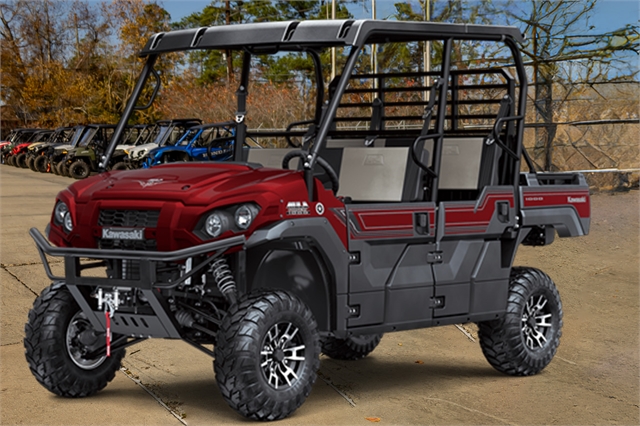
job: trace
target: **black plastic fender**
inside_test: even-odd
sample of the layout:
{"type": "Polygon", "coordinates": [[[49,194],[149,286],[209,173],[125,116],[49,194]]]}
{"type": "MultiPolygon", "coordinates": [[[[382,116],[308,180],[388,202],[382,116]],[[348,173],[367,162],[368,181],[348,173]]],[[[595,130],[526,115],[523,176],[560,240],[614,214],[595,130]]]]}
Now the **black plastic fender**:
{"type": "Polygon", "coordinates": [[[348,265],[348,252],[327,220],[323,218],[307,218],[305,219],[286,220],[255,232],[246,242],[246,255],[247,291],[253,291],[262,288],[289,290],[302,299],[312,311],[321,331],[330,331],[336,328],[331,320],[336,318],[335,312],[337,295],[347,293],[348,265]]]}

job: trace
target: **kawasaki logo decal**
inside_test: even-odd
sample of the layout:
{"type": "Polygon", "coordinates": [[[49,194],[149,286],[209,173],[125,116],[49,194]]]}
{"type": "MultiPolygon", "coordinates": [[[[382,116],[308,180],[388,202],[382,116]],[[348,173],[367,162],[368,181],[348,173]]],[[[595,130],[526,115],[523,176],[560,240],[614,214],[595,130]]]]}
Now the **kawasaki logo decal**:
{"type": "Polygon", "coordinates": [[[586,203],[586,196],[578,197],[577,198],[575,197],[568,196],[568,202],[571,203],[586,203]]]}
{"type": "Polygon", "coordinates": [[[102,238],[105,239],[130,240],[144,240],[144,228],[102,228],[102,238]]]}

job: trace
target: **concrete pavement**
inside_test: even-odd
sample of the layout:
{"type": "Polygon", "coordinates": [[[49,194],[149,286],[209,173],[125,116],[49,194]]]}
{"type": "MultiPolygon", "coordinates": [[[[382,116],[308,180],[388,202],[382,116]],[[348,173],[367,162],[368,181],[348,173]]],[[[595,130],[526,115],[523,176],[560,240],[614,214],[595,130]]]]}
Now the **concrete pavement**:
{"type": "MultiPolygon", "coordinates": [[[[461,329],[452,326],[385,335],[379,347],[366,359],[355,362],[335,361],[323,356],[318,380],[305,404],[281,424],[368,424],[380,418],[380,424],[639,424],[638,409],[638,191],[627,195],[595,195],[593,202],[594,223],[590,237],[557,241],[551,247],[521,249],[517,263],[540,267],[556,280],[564,301],[565,325],[558,355],[545,371],[535,377],[515,378],[496,373],[485,360],[477,342],[473,324],[461,329]]],[[[215,384],[211,358],[180,341],[150,340],[129,348],[121,370],[107,388],[93,397],[75,400],[57,397],[40,386],[29,372],[22,345],[23,327],[36,294],[49,284],[28,231],[33,225],[43,230],[49,220],[56,194],[73,180],[0,165],[0,424],[159,424],[188,425],[248,423],[225,404],[215,384]]],[[[60,263],[53,266],[61,273],[60,263]]]]}

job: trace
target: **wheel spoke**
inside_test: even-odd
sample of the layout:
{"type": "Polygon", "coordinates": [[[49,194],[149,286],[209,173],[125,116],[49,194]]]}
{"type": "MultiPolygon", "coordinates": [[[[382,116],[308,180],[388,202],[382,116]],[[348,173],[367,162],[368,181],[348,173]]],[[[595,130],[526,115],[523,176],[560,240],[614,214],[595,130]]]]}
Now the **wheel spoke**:
{"type": "Polygon", "coordinates": [[[291,376],[293,376],[293,380],[297,380],[299,378],[298,377],[294,371],[289,367],[281,364],[280,367],[279,365],[281,374],[288,384],[290,386],[292,385],[292,381],[290,379],[291,376]]]}
{"type": "Polygon", "coordinates": [[[547,322],[547,320],[551,321],[552,315],[551,313],[543,315],[539,315],[535,317],[536,325],[536,326],[541,327],[550,327],[553,325],[549,322],[547,322]]]}
{"type": "Polygon", "coordinates": [[[543,295],[530,296],[527,301],[525,307],[522,317],[522,330],[526,345],[529,349],[534,350],[543,348],[548,342],[546,334],[551,331],[553,315],[550,311],[548,304],[548,299],[543,295]]]}
{"type": "Polygon", "coordinates": [[[539,347],[542,347],[547,341],[547,340],[543,334],[537,330],[534,330],[533,333],[533,337],[536,341],[539,347]]]}
{"type": "Polygon", "coordinates": [[[261,361],[260,366],[269,385],[276,389],[287,388],[293,386],[298,379],[301,372],[304,367],[306,346],[298,328],[292,322],[284,322],[275,324],[267,331],[261,353],[260,351],[261,361]]]}
{"type": "Polygon", "coordinates": [[[542,310],[547,303],[547,299],[542,295],[541,295],[538,300],[534,307],[536,311],[538,311],[542,310]]]}

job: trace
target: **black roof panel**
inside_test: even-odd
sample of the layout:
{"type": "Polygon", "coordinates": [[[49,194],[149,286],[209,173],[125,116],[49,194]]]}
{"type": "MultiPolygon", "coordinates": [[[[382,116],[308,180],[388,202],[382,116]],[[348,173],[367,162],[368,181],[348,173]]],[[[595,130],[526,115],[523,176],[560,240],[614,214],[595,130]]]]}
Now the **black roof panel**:
{"type": "Polygon", "coordinates": [[[139,55],[144,56],[175,51],[197,49],[231,49],[273,47],[283,50],[301,50],[308,48],[327,46],[347,46],[362,45],[366,41],[372,43],[434,39],[441,39],[448,36],[464,39],[476,39],[497,40],[507,36],[521,42],[524,38],[517,27],[421,22],[371,20],[309,20],[307,21],[295,21],[241,24],[207,27],[159,33],[151,37],[139,55]]]}

